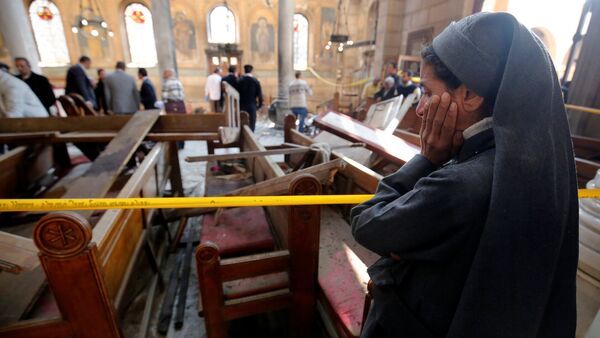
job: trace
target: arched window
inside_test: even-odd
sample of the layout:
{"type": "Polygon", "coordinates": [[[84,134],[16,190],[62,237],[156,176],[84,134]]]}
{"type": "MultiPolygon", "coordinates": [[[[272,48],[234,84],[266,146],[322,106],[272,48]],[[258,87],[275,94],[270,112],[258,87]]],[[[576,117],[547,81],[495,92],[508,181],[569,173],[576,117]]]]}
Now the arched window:
{"type": "Polygon", "coordinates": [[[124,17],[131,60],[131,65],[150,67],[157,64],[157,55],[154,36],[152,17],[150,10],[144,5],[137,3],[132,3],[125,8],[124,17]]]}
{"type": "Polygon", "coordinates": [[[308,21],[304,15],[300,14],[294,14],[293,21],[293,66],[295,70],[305,70],[308,66],[308,21]]]}
{"type": "Polygon", "coordinates": [[[29,13],[40,59],[40,66],[44,67],[61,66],[68,64],[70,62],[63,26],[58,8],[55,4],[47,0],[34,0],[29,7],[29,13]]]}
{"type": "Polygon", "coordinates": [[[208,43],[221,43],[228,44],[236,43],[236,25],[234,13],[226,7],[221,5],[216,7],[209,13],[208,20],[208,43]]]}

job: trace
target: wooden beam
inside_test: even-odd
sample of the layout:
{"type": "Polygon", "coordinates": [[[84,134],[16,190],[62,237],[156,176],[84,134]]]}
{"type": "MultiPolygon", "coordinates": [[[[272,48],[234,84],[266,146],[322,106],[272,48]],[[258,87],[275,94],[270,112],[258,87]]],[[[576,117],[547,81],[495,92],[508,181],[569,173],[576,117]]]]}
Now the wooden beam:
{"type": "Polygon", "coordinates": [[[160,334],[165,335],[168,331],[168,330],[173,312],[173,307],[175,300],[179,275],[179,271],[181,263],[183,259],[184,252],[182,251],[177,254],[176,263],[173,270],[171,272],[168,285],[164,295],[158,319],[157,330],[160,334]]]}
{"type": "MultiPolygon", "coordinates": [[[[166,149],[167,145],[163,143],[156,144],[148,155],[147,154],[144,160],[139,166],[134,174],[120,191],[117,198],[124,198],[137,197],[143,185],[148,179],[153,172],[151,168],[155,166],[161,158],[162,154],[166,149]]],[[[93,230],[93,241],[97,244],[103,266],[107,262],[109,250],[112,244],[114,237],[114,231],[118,228],[113,226],[126,211],[123,209],[115,209],[111,210],[107,210],[97,223],[93,230]]]]}
{"type": "Polygon", "coordinates": [[[286,270],[289,266],[289,250],[281,250],[272,252],[258,254],[226,259],[222,259],[220,268],[221,278],[223,282],[273,273],[286,270]]]}
{"type": "Polygon", "coordinates": [[[183,264],[180,277],[181,281],[178,292],[178,301],[175,316],[174,325],[175,329],[180,329],[183,325],[185,308],[186,306],[187,291],[188,289],[191,266],[191,262],[193,253],[193,244],[194,242],[192,234],[193,231],[191,226],[189,226],[186,235],[186,247],[184,257],[182,264],[183,264]]]}
{"type": "Polygon", "coordinates": [[[59,135],[59,132],[55,131],[43,131],[41,132],[7,133],[0,133],[0,144],[21,143],[42,143],[59,135]]]}
{"type": "Polygon", "coordinates": [[[38,250],[31,239],[0,231],[0,270],[7,271],[13,273],[18,273],[31,270],[39,265],[38,250]]]}
{"type": "Polygon", "coordinates": [[[0,328],[0,338],[37,338],[56,337],[67,338],[74,337],[74,333],[71,325],[68,321],[61,319],[44,319],[42,320],[36,319],[21,321],[9,326],[0,328]]]}
{"type": "Polygon", "coordinates": [[[258,151],[248,151],[237,153],[216,155],[216,154],[207,155],[199,156],[189,156],[185,158],[186,162],[195,162],[210,161],[227,160],[245,158],[250,158],[260,156],[267,156],[287,154],[294,154],[305,153],[312,150],[308,148],[288,148],[286,149],[278,149],[258,151]]]}
{"type": "MultiPolygon", "coordinates": [[[[108,131],[116,132],[123,128],[133,116],[88,116],[66,117],[30,118],[4,119],[0,125],[0,133],[46,132],[89,132],[108,131]]],[[[199,114],[197,115],[161,115],[152,128],[151,132],[155,133],[208,132],[217,132],[220,126],[225,126],[225,114],[199,114]]],[[[158,109],[139,112],[138,113],[151,115],[159,113],[158,109]]]]}
{"type": "Polygon", "coordinates": [[[288,307],[291,301],[290,291],[287,289],[282,289],[251,296],[225,301],[225,306],[223,309],[223,315],[225,320],[229,320],[280,309],[288,307]]]}
{"type": "MultiPolygon", "coordinates": [[[[62,197],[63,199],[74,198],[97,198],[105,196],[116,179],[146,135],[157,120],[159,116],[159,110],[152,110],[136,113],[119,132],[115,138],[111,141],[100,155],[92,164],[90,168],[78,179],[73,184],[62,197]]],[[[78,213],[87,218],[94,212],[92,211],[79,211],[78,213]]]]}
{"type": "MultiPolygon", "coordinates": [[[[41,132],[19,133],[0,133],[0,144],[27,144],[50,143],[109,143],[118,133],[109,131],[105,132],[99,132],[68,132],[64,133],[56,132],[41,132]]],[[[207,141],[219,140],[219,134],[211,132],[183,132],[179,133],[148,133],[144,140],[157,142],[194,140],[207,141]]]]}

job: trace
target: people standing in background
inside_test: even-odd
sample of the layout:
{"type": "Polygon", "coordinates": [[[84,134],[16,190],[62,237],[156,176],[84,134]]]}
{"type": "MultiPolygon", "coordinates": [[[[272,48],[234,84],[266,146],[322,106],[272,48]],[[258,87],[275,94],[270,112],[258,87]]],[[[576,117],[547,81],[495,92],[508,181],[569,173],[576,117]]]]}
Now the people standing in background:
{"type": "Polygon", "coordinates": [[[384,77],[392,77],[394,80],[394,85],[396,86],[400,85],[400,80],[398,74],[398,68],[397,63],[393,62],[389,62],[386,66],[386,73],[384,77]]]}
{"type": "MultiPolygon", "coordinates": [[[[181,113],[185,114],[186,112],[184,98],[185,100],[183,85],[176,77],[173,69],[167,69],[163,72],[162,95],[162,99],[164,104],[164,108],[167,114],[177,113],[181,113]]],[[[185,141],[178,141],[177,144],[178,149],[183,149],[185,145],[185,141]]]]}
{"type": "Polygon", "coordinates": [[[223,76],[222,81],[227,83],[237,90],[238,90],[237,85],[238,87],[238,78],[236,73],[237,67],[234,65],[232,65],[228,67],[228,73],[224,78],[223,76]]]}
{"type": "Polygon", "coordinates": [[[220,103],[221,107],[224,107],[225,91],[225,87],[222,82],[225,82],[232,86],[235,90],[239,92],[238,85],[238,78],[236,73],[237,67],[234,65],[230,65],[228,68],[228,74],[224,77],[222,78],[221,89],[222,89],[220,103]]]}
{"type": "Polygon", "coordinates": [[[295,74],[295,80],[292,81],[289,86],[289,105],[293,114],[299,119],[299,125],[298,129],[300,132],[304,132],[305,119],[308,113],[306,99],[307,95],[310,96],[312,95],[312,91],[305,80],[301,79],[301,72],[297,71],[295,74]]]}
{"type": "Polygon", "coordinates": [[[259,81],[252,75],[253,66],[248,64],[244,66],[244,71],[245,73],[238,82],[238,86],[240,94],[240,110],[245,111],[249,114],[249,121],[251,130],[254,131],[256,122],[256,111],[262,107],[263,103],[262,89],[259,81]]]}
{"type": "Polygon", "coordinates": [[[32,71],[30,63],[25,57],[15,57],[14,62],[19,74],[17,77],[24,81],[31,89],[38,98],[48,113],[48,114],[53,115],[53,113],[50,108],[54,106],[56,99],[51,85],[47,77],[33,72],[32,71]]]}
{"type": "Polygon", "coordinates": [[[8,72],[9,67],[0,62],[0,117],[5,118],[34,117],[49,117],[48,113],[38,98],[26,83],[8,72]]]}
{"type": "Polygon", "coordinates": [[[183,87],[181,83],[176,77],[173,69],[166,69],[163,73],[162,95],[162,99],[166,104],[171,101],[176,102],[183,102],[185,98],[184,93],[183,87]]]}
{"type": "Polygon", "coordinates": [[[104,68],[99,68],[97,71],[98,77],[94,91],[97,101],[98,107],[97,111],[106,114],[108,113],[108,107],[105,94],[105,89],[104,80],[106,75],[104,68]]]}
{"type": "Polygon", "coordinates": [[[104,80],[105,91],[106,100],[108,105],[108,109],[114,113],[119,115],[128,114],[133,114],[139,110],[140,100],[139,94],[135,80],[131,75],[125,73],[126,64],[122,61],[116,62],[116,68],[114,72],[106,76],[104,80]]]}
{"type": "Polygon", "coordinates": [[[93,86],[85,71],[91,67],[91,59],[86,56],[81,56],[78,64],[71,66],[68,70],[66,80],[65,94],[76,93],[82,96],[88,105],[96,109],[98,108],[93,86]]]}
{"type": "Polygon", "coordinates": [[[365,85],[361,94],[361,100],[365,100],[369,98],[375,98],[375,94],[381,89],[380,86],[380,80],[379,78],[375,78],[370,82],[365,85]]]}
{"type": "Polygon", "coordinates": [[[220,67],[216,67],[212,74],[208,76],[205,86],[205,98],[209,103],[211,112],[215,113],[221,111],[220,103],[221,99],[221,82],[222,80],[220,67]]]}
{"type": "Polygon", "coordinates": [[[150,79],[148,77],[147,70],[144,68],[138,68],[138,79],[142,81],[140,92],[140,96],[141,102],[145,110],[154,109],[157,100],[156,93],[154,86],[150,79]]]}

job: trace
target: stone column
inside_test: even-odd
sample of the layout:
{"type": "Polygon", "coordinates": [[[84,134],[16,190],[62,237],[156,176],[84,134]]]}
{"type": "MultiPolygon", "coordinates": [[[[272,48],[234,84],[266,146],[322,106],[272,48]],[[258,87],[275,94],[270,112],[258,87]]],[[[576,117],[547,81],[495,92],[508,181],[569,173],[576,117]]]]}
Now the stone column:
{"type": "Polygon", "coordinates": [[[278,51],[277,55],[278,59],[278,93],[276,101],[277,115],[275,123],[279,126],[282,126],[285,115],[290,112],[289,105],[289,100],[288,87],[293,77],[293,26],[294,4],[294,0],[280,0],[278,11],[278,51]]]}
{"type": "Polygon", "coordinates": [[[0,0],[0,30],[7,48],[12,58],[17,57],[24,57],[28,59],[34,72],[41,73],[39,65],[39,58],[36,45],[28,14],[24,6],[23,1],[7,0],[0,0]]]}
{"type": "Polygon", "coordinates": [[[174,40],[171,17],[170,4],[169,0],[152,0],[152,12],[153,24],[159,69],[161,78],[164,70],[170,68],[174,69],[177,75],[177,66],[174,40]]]}
{"type": "Polygon", "coordinates": [[[378,16],[374,62],[373,66],[371,70],[373,76],[379,76],[385,64],[392,61],[397,62],[401,51],[402,39],[402,33],[405,1],[391,0],[379,0],[378,16]]]}

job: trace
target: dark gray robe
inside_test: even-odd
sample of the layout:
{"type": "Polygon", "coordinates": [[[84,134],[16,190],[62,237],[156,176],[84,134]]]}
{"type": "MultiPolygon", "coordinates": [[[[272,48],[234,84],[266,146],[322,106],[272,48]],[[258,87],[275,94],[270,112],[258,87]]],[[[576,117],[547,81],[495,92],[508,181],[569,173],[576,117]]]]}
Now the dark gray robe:
{"type": "Polygon", "coordinates": [[[395,173],[384,178],[380,183],[375,198],[352,209],[352,228],[354,237],[359,243],[383,257],[368,270],[375,285],[374,292],[375,300],[364,328],[363,337],[440,337],[445,335],[452,319],[487,216],[493,175],[494,149],[493,131],[489,129],[466,140],[458,156],[447,165],[438,170],[425,158],[418,155],[395,173]],[[392,252],[401,257],[401,262],[388,257],[392,252]]]}
{"type": "MultiPolygon", "coordinates": [[[[469,88],[493,103],[493,131],[495,148],[465,157],[439,170],[428,168],[419,156],[383,181],[375,199],[353,209],[352,226],[358,242],[385,257],[369,270],[375,283],[375,303],[364,334],[369,337],[446,337],[519,338],[574,337],[576,324],[575,288],[578,253],[578,208],[576,176],[572,146],[560,87],[551,59],[539,39],[508,13],[478,13],[451,24],[433,40],[432,47],[444,64],[469,88]],[[402,259],[399,263],[389,259],[391,253],[397,253],[402,259]],[[386,330],[383,334],[371,334],[370,328],[386,330]]],[[[474,140],[468,139],[462,147],[471,147],[474,140]]]]}

